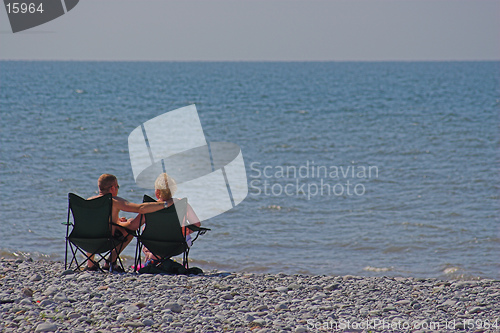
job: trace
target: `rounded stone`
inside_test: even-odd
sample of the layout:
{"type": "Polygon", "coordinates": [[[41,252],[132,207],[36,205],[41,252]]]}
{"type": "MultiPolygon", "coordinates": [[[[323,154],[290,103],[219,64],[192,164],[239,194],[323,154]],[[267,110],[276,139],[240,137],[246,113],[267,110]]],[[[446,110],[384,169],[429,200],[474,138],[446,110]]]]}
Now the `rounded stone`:
{"type": "Polygon", "coordinates": [[[43,323],[38,324],[35,330],[35,332],[53,332],[57,331],[58,328],[56,324],[52,323],[43,322],[43,323]]]}
{"type": "Polygon", "coordinates": [[[147,326],[151,326],[154,325],[154,321],[150,319],[146,319],[142,321],[143,325],[147,326]]]}
{"type": "Polygon", "coordinates": [[[168,303],[164,306],[169,309],[173,312],[178,313],[182,312],[182,306],[180,304],[176,303],[168,303]]]}

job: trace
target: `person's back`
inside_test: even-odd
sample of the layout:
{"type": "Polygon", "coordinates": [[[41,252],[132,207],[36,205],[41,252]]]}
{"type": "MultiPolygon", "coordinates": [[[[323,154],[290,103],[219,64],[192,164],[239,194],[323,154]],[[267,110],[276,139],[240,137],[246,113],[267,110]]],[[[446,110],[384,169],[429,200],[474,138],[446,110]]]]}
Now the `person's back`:
{"type": "MultiPolygon", "coordinates": [[[[92,199],[111,193],[113,198],[112,211],[112,235],[120,240],[124,242],[120,250],[123,250],[130,242],[133,238],[130,232],[138,230],[141,225],[141,214],[151,213],[162,209],[168,206],[168,204],[161,200],[151,203],[144,203],[138,204],[132,203],[118,196],[119,185],[116,176],[109,174],[102,174],[98,180],[98,184],[99,194],[87,199],[92,199]],[[119,216],[120,211],[139,213],[135,218],[127,219],[119,216]]],[[[109,260],[111,263],[115,264],[116,258],[120,254],[113,251],[109,260]]],[[[87,264],[87,270],[97,270],[92,261],[88,259],[87,264]]],[[[107,269],[106,265],[104,268],[107,269]]]]}
{"type": "MultiPolygon", "coordinates": [[[[173,198],[173,194],[174,194],[177,188],[175,180],[169,176],[165,173],[161,173],[157,178],[155,182],[155,195],[159,203],[160,202],[165,202],[166,207],[169,207],[174,204],[181,199],[173,198]]],[[[186,238],[186,242],[190,248],[191,245],[191,235],[192,231],[185,226],[191,224],[200,227],[201,223],[198,217],[188,202],[187,207],[185,221],[179,221],[182,225],[182,229],[183,233],[186,238]]],[[[156,258],[148,249],[144,247],[143,250],[146,256],[145,261],[145,266],[150,263],[154,263],[162,258],[156,258]]]]}

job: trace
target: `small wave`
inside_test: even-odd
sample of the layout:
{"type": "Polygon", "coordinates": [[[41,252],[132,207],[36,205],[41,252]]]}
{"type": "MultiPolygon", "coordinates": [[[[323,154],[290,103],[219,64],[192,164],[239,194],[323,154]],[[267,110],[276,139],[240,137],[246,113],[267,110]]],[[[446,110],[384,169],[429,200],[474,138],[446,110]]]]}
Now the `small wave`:
{"type": "MultiPolygon", "coordinates": [[[[415,222],[406,222],[408,221],[400,223],[402,225],[409,226],[426,228],[435,229],[442,229],[442,227],[437,226],[430,224],[421,223],[415,222]]],[[[398,223],[397,223],[395,224],[400,224],[398,223]]]]}
{"type": "Polygon", "coordinates": [[[444,269],[443,273],[447,275],[452,274],[456,272],[461,268],[458,267],[449,267],[445,269],[444,269]]]}
{"type": "Polygon", "coordinates": [[[236,266],[234,265],[229,264],[220,262],[210,261],[201,259],[197,259],[189,258],[189,265],[192,266],[196,266],[201,268],[204,270],[212,270],[212,269],[228,271],[232,271],[236,270],[236,266]]]}
{"type": "Polygon", "coordinates": [[[367,266],[363,268],[364,271],[377,272],[385,272],[392,271],[393,269],[393,267],[379,267],[367,266]]]}
{"type": "Polygon", "coordinates": [[[455,212],[450,212],[450,213],[445,216],[448,217],[461,217],[462,215],[462,214],[455,212]]]}
{"type": "Polygon", "coordinates": [[[409,248],[408,246],[391,246],[387,248],[382,252],[386,254],[389,253],[407,252],[408,252],[409,248]]]}
{"type": "Polygon", "coordinates": [[[294,146],[287,144],[286,144],[279,144],[274,146],[277,148],[290,148],[294,146]]]}
{"type": "Polygon", "coordinates": [[[399,155],[404,156],[410,156],[417,155],[428,154],[432,153],[428,150],[423,150],[425,151],[419,150],[410,150],[412,151],[408,151],[400,152],[399,155]]]}
{"type": "Polygon", "coordinates": [[[250,264],[248,265],[244,266],[238,270],[244,272],[265,273],[269,273],[272,272],[272,267],[261,265],[253,264],[255,265],[250,264]]]}
{"type": "Polygon", "coordinates": [[[32,252],[16,251],[0,250],[0,258],[13,259],[21,259],[25,260],[30,258],[34,260],[59,260],[61,259],[61,255],[57,254],[51,254],[51,255],[38,252],[32,252]]]}
{"type": "Polygon", "coordinates": [[[299,114],[308,114],[309,112],[305,110],[288,110],[290,111],[285,111],[286,114],[296,113],[299,114]]]}
{"type": "Polygon", "coordinates": [[[263,207],[263,209],[274,210],[282,210],[282,207],[278,205],[268,205],[270,206],[263,207]]]}
{"type": "Polygon", "coordinates": [[[482,278],[478,275],[476,275],[472,274],[465,269],[461,267],[450,264],[447,264],[445,268],[441,271],[446,279],[461,280],[479,280],[482,278]]]}

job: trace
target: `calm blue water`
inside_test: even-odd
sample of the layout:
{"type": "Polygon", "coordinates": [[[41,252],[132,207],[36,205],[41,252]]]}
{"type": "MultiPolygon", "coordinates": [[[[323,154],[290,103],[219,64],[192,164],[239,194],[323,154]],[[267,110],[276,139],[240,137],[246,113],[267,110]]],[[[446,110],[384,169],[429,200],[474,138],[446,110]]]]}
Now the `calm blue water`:
{"type": "MultiPolygon", "coordinates": [[[[2,256],[28,256],[63,260],[65,227],[59,224],[66,220],[68,191],[88,198],[96,192],[96,179],[103,172],[117,174],[120,184],[120,196],[139,203],[146,192],[135,185],[129,160],[127,139],[130,132],[145,121],[171,110],[195,103],[208,141],[225,141],[240,144],[245,161],[250,189],[248,197],[234,209],[204,223],[213,230],[196,243],[190,254],[199,267],[235,271],[406,276],[452,278],[500,276],[499,155],[500,64],[496,62],[404,63],[200,63],[80,62],[0,62],[0,248],[2,256]]],[[[130,257],[133,253],[132,245],[124,253],[130,257]]]]}

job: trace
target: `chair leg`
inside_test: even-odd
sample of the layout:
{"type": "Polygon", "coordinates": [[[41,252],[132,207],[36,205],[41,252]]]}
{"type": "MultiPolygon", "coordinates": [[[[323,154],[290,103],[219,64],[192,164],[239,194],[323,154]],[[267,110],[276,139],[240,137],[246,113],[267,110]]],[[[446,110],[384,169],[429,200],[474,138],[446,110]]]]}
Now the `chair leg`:
{"type": "MultiPolygon", "coordinates": [[[[115,259],[114,263],[110,263],[110,272],[112,272],[114,264],[115,263],[118,261],[123,271],[125,271],[125,269],[123,265],[123,263],[120,257],[120,253],[122,252],[123,248],[124,242],[121,242],[115,246],[114,241],[113,243],[114,249],[116,253],[116,261],[115,259]]],[[[112,254],[112,250],[110,256],[110,258],[112,254]]]]}
{"type": "Polygon", "coordinates": [[[65,270],[67,270],[67,264],[68,248],[68,239],[66,239],[65,250],[65,270]]]}
{"type": "Polygon", "coordinates": [[[90,260],[101,272],[105,271],[100,267],[99,263],[103,260],[105,260],[105,256],[109,254],[111,252],[108,252],[103,255],[100,253],[93,253],[89,255],[79,247],[75,246],[74,250],[71,242],[69,243],[70,247],[73,257],[69,265],[69,269],[70,268],[74,261],[76,265],[76,266],[74,270],[76,271],[80,269],[80,267],[81,267],[86,264],[86,262],[90,260]],[[80,252],[85,258],[82,262],[78,263],[77,256],[77,255],[80,252]],[[92,257],[97,255],[101,258],[99,260],[91,259],[92,257]]]}
{"type": "Polygon", "coordinates": [[[69,243],[71,254],[72,254],[72,258],[69,264],[68,268],[71,269],[71,267],[73,263],[74,262],[76,266],[75,271],[80,267],[80,263],[79,265],[78,262],[76,258],[76,256],[78,252],[76,245],[74,250],[73,246],[71,242],[69,243]]]}
{"type": "Polygon", "coordinates": [[[187,248],[183,255],[183,266],[187,269],[189,269],[189,264],[188,260],[189,248],[187,248]]]}
{"type": "Polygon", "coordinates": [[[134,260],[134,271],[137,273],[141,264],[141,255],[142,245],[139,240],[137,240],[135,257],[134,260]]]}
{"type": "Polygon", "coordinates": [[[71,203],[68,196],[68,209],[67,213],[66,232],[66,237],[65,252],[65,271],[67,268],[67,257],[68,251],[69,233],[69,223],[70,217],[71,203]]]}

